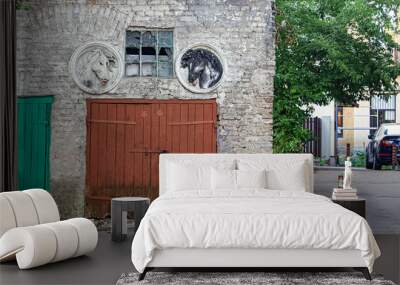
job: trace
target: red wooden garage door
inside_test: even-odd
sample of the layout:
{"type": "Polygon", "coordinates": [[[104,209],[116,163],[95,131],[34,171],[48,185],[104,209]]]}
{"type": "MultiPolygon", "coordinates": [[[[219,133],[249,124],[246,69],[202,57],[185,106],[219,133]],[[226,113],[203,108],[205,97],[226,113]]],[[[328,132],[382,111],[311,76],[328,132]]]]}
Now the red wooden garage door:
{"type": "Polygon", "coordinates": [[[155,199],[158,195],[158,162],[159,154],[164,152],[177,153],[216,153],[216,100],[142,100],[120,99],[102,99],[96,100],[88,99],[87,104],[86,195],[86,215],[90,217],[103,217],[110,213],[110,198],[121,196],[140,196],[155,199]]]}

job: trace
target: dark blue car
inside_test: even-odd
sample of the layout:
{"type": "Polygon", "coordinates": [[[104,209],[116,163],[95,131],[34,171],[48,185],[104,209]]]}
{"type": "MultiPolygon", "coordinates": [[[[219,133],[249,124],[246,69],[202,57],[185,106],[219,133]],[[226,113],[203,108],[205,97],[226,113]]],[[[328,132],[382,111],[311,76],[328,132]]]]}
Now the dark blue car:
{"type": "Polygon", "coordinates": [[[370,141],[366,149],[366,169],[381,169],[382,165],[392,165],[392,159],[394,151],[398,163],[400,163],[400,124],[382,124],[378,130],[376,131],[375,135],[369,135],[368,137],[370,141]]]}

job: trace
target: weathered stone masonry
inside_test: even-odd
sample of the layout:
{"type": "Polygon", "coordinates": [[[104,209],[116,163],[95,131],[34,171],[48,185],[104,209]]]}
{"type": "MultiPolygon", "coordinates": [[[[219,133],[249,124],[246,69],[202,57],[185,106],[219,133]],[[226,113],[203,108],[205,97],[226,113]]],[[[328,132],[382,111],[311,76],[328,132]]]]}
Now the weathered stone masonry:
{"type": "Polygon", "coordinates": [[[274,21],[273,0],[117,0],[33,0],[29,2],[31,8],[26,11],[18,11],[18,45],[17,58],[19,95],[56,95],[53,107],[51,154],[51,190],[61,208],[61,214],[65,217],[83,215],[85,177],[86,115],[85,100],[90,97],[103,98],[145,98],[168,99],[175,98],[186,99],[217,98],[219,115],[218,130],[218,152],[271,152],[272,134],[272,115],[274,60],[274,21]],[[214,92],[207,94],[193,94],[184,89],[176,79],[136,78],[123,78],[118,87],[108,94],[97,96],[84,93],[74,83],[68,72],[68,62],[74,50],[84,43],[92,41],[102,41],[110,43],[123,53],[125,31],[127,27],[164,28],[174,28],[174,54],[191,44],[201,42],[213,44],[221,51],[227,63],[225,80],[214,92]]]}

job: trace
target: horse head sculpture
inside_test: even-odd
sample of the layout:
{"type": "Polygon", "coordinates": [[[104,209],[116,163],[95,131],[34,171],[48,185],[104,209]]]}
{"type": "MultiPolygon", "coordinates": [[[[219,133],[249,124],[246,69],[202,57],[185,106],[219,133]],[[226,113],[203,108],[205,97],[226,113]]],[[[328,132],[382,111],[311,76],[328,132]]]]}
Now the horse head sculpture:
{"type": "Polygon", "coordinates": [[[83,82],[87,87],[91,88],[98,84],[98,83],[94,81],[98,81],[102,87],[106,86],[112,77],[112,73],[114,72],[114,68],[116,63],[116,59],[111,55],[106,55],[104,51],[100,49],[96,49],[91,51],[87,57],[86,67],[81,74],[83,78],[83,82]]]}
{"type": "Polygon", "coordinates": [[[209,88],[213,86],[222,78],[223,68],[221,63],[217,57],[209,51],[204,49],[196,49],[194,50],[189,50],[182,56],[181,63],[181,68],[188,68],[188,82],[194,86],[198,85],[201,89],[205,89],[209,88]]]}

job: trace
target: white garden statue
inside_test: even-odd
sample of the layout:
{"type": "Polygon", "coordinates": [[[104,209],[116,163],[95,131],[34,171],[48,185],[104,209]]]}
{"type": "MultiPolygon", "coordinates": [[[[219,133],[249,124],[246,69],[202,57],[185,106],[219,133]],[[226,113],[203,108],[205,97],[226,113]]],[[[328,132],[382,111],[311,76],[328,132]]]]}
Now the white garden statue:
{"type": "Polygon", "coordinates": [[[350,157],[347,157],[347,159],[345,162],[344,180],[343,183],[343,189],[352,189],[351,185],[352,179],[352,172],[351,168],[352,164],[350,160],[350,157]]]}

